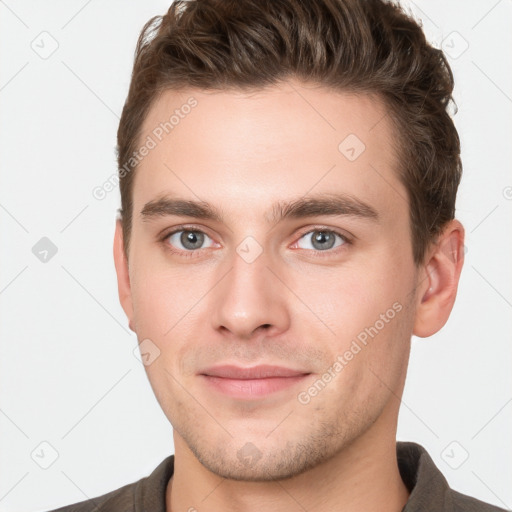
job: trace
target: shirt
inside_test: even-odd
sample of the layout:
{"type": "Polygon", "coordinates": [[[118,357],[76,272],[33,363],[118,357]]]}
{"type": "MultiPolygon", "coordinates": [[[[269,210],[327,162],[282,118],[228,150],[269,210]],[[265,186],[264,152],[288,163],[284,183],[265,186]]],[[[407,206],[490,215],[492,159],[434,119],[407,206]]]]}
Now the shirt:
{"type": "MultiPolygon", "coordinates": [[[[417,443],[398,441],[397,446],[397,457],[399,470],[403,481],[411,494],[402,512],[504,512],[505,510],[450,489],[446,480],[425,449],[417,443]]],[[[167,484],[174,472],[174,455],[170,455],[157,466],[150,475],[130,484],[124,486],[101,496],[56,509],[48,512],[166,512],[166,490],[167,484]]]]}

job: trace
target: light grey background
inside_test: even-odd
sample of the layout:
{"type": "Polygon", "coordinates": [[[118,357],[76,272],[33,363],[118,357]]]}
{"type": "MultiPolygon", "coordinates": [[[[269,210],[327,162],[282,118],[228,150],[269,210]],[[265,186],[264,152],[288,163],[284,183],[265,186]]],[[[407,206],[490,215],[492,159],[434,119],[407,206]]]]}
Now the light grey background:
{"type": "MultiPolygon", "coordinates": [[[[94,198],[91,191],[116,173],[115,148],[118,121],[128,88],[135,42],[145,20],[168,9],[168,1],[82,0],[45,2],[0,0],[1,223],[0,318],[1,347],[0,360],[0,511],[42,511],[94,497],[146,476],[173,450],[171,428],[153,394],[142,365],[134,355],[138,345],[118,300],[112,248],[116,210],[121,204],[117,188],[101,201],[94,198]],[[33,247],[45,236],[57,247],[57,253],[44,264],[33,254],[33,247]]],[[[428,38],[449,53],[457,84],[455,96],[460,112],[454,117],[462,140],[464,172],[456,213],[467,229],[467,253],[457,301],[449,322],[441,332],[427,339],[413,339],[410,367],[399,422],[398,439],[423,443],[453,488],[505,508],[512,507],[511,281],[512,129],[511,0],[449,1],[421,0],[404,2],[423,22],[428,38]]]]}

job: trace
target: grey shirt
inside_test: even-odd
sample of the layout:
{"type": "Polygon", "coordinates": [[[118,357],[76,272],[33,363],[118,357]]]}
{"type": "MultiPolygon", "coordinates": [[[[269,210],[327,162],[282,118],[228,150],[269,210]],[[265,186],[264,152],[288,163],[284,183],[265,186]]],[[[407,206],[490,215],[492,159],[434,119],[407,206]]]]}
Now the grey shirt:
{"type": "MultiPolygon", "coordinates": [[[[502,512],[506,510],[496,507],[450,489],[446,480],[424,448],[417,443],[409,442],[397,442],[397,456],[399,468],[402,479],[410,492],[410,497],[402,512],[502,512]]],[[[166,485],[173,474],[174,466],[174,455],[170,455],[161,462],[149,476],[98,497],[56,509],[49,512],[166,512],[166,485]]]]}

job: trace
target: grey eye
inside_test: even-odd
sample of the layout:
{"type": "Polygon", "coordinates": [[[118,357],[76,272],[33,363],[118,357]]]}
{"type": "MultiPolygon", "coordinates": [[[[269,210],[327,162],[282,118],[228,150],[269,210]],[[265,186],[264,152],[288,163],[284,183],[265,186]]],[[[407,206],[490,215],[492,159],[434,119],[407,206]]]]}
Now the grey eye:
{"type": "Polygon", "coordinates": [[[206,234],[199,231],[187,230],[180,230],[170,235],[168,239],[172,245],[177,246],[178,249],[183,250],[194,251],[192,250],[203,248],[202,246],[205,241],[205,238],[209,238],[206,234]],[[179,246],[181,243],[181,247],[179,246]]]}
{"type": "Polygon", "coordinates": [[[311,240],[309,247],[300,246],[300,241],[299,242],[299,247],[305,249],[312,249],[320,251],[328,250],[341,245],[345,243],[345,240],[338,234],[333,231],[325,230],[314,230],[309,232],[302,236],[300,240],[307,240],[311,240]],[[336,236],[340,241],[336,246],[336,236]]]}

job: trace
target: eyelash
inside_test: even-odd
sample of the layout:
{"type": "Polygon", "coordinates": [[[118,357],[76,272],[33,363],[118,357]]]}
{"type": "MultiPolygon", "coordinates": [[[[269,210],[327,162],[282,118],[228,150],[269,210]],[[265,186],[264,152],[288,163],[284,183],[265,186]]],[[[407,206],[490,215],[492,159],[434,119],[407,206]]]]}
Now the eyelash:
{"type": "MultiPolygon", "coordinates": [[[[317,226],[319,227],[310,228],[299,235],[298,240],[299,240],[306,235],[318,231],[335,234],[342,239],[343,244],[333,249],[329,249],[324,251],[314,250],[308,250],[306,251],[315,253],[315,257],[320,257],[320,258],[336,254],[346,245],[353,244],[350,238],[346,235],[336,230],[322,226],[317,226]],[[327,253],[326,256],[319,254],[320,253],[327,253]]],[[[210,238],[208,234],[201,230],[193,226],[178,226],[161,237],[160,240],[171,253],[174,254],[180,255],[186,258],[196,257],[196,254],[200,252],[202,249],[190,250],[187,251],[174,249],[170,244],[165,243],[168,238],[174,234],[182,231],[191,232],[196,232],[204,234],[210,238]]]]}

